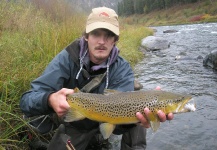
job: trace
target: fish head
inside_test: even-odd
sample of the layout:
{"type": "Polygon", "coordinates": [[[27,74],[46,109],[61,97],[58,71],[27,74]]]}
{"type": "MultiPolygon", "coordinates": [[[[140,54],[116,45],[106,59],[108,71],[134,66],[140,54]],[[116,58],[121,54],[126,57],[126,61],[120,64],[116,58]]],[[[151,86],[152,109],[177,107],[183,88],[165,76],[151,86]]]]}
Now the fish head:
{"type": "Polygon", "coordinates": [[[195,104],[192,98],[193,97],[189,95],[179,94],[178,94],[167,92],[159,96],[159,101],[158,105],[159,105],[157,108],[163,111],[167,114],[172,112],[173,113],[178,113],[194,111],[196,110],[195,104]]]}
{"type": "Polygon", "coordinates": [[[149,108],[152,112],[147,117],[150,123],[151,127],[154,132],[158,129],[160,125],[160,121],[157,115],[158,110],[162,110],[165,114],[174,113],[180,113],[194,111],[196,110],[195,105],[194,103],[189,103],[192,101],[193,101],[191,96],[190,95],[180,94],[169,92],[161,91],[157,90],[153,92],[148,92],[151,93],[151,97],[155,103],[149,108]]]}

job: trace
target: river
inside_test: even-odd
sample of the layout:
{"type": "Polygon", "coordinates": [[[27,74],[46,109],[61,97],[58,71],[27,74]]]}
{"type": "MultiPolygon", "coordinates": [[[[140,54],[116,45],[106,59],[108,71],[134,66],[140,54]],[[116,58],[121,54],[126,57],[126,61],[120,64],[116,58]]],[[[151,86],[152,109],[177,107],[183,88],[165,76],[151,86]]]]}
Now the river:
{"type": "Polygon", "coordinates": [[[167,39],[170,43],[170,48],[156,52],[151,52],[146,54],[147,57],[135,67],[135,75],[137,79],[144,86],[143,90],[153,89],[157,86],[161,86],[162,90],[190,94],[192,95],[196,104],[197,110],[194,112],[180,114],[176,114],[173,120],[162,123],[158,131],[154,133],[149,128],[147,131],[147,150],[217,150],[217,71],[203,66],[202,59],[198,60],[194,59],[175,60],[176,55],[186,55],[182,57],[195,58],[199,55],[205,57],[208,53],[217,48],[217,23],[209,23],[207,24],[179,25],[175,26],[166,26],[154,27],[157,31],[155,35],[167,39]],[[174,33],[163,33],[164,30],[172,30],[170,29],[179,31],[174,33]]]}

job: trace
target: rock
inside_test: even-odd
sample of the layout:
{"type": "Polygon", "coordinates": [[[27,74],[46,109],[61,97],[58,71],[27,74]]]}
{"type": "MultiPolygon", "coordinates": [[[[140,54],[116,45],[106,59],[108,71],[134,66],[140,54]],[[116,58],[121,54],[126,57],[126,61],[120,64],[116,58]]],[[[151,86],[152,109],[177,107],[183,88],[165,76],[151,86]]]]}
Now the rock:
{"type": "Polygon", "coordinates": [[[175,30],[171,29],[172,30],[166,30],[162,32],[164,33],[175,33],[179,31],[175,30]]]}
{"type": "Polygon", "coordinates": [[[207,55],[206,56],[203,60],[203,64],[204,66],[208,66],[212,68],[217,70],[217,50],[212,50],[214,51],[210,51],[212,52],[207,55]]]}
{"type": "Polygon", "coordinates": [[[134,80],[134,89],[135,91],[139,90],[143,88],[143,85],[136,80],[134,80]]]}
{"type": "Polygon", "coordinates": [[[168,41],[161,37],[151,36],[149,36],[147,37],[143,39],[142,38],[141,46],[143,47],[148,51],[154,51],[159,50],[166,49],[170,47],[170,43],[168,41]]]}
{"type": "Polygon", "coordinates": [[[179,55],[178,54],[175,58],[175,60],[199,60],[204,58],[200,55],[199,56],[194,58],[194,57],[185,56],[179,55]]]}

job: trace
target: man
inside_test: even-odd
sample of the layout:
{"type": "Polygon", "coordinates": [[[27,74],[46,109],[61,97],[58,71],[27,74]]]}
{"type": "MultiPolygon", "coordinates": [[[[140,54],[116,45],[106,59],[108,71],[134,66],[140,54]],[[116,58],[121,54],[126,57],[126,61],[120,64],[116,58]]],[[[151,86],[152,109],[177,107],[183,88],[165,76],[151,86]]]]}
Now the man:
{"type": "MultiPolygon", "coordinates": [[[[25,115],[29,117],[39,115],[43,115],[55,113],[61,118],[67,112],[70,107],[66,100],[66,95],[75,93],[73,90],[76,86],[84,92],[97,93],[103,93],[104,89],[112,89],[124,92],[134,90],[134,77],[133,72],[128,62],[119,56],[119,51],[116,46],[115,46],[119,38],[119,26],[118,17],[114,10],[104,7],[100,7],[92,10],[92,12],[88,17],[84,36],[76,40],[59,53],[49,64],[41,76],[31,82],[31,90],[23,94],[20,102],[20,106],[25,115]]],[[[116,134],[123,134],[121,149],[127,150],[128,149],[145,149],[146,145],[145,136],[145,128],[151,127],[143,115],[139,112],[135,114],[142,125],[121,125],[116,128],[114,132],[116,134]],[[133,138],[137,136],[140,138],[133,138]]],[[[85,149],[89,143],[90,139],[99,132],[99,122],[92,121],[88,119],[78,121],[69,123],[62,122],[65,127],[64,132],[70,136],[70,140],[76,149],[85,149]]],[[[158,114],[161,121],[163,122],[167,119],[165,115],[161,110],[158,114]]],[[[170,121],[173,117],[173,114],[169,114],[168,118],[170,121]]],[[[144,109],[146,116],[149,112],[148,108],[144,109]]]]}

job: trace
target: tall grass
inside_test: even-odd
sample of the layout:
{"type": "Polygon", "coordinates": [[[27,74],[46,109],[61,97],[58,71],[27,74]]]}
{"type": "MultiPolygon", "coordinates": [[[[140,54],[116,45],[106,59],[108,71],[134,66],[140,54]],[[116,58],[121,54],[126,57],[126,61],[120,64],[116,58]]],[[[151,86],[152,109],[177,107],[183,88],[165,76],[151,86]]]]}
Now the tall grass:
{"type": "MultiPolygon", "coordinates": [[[[60,7],[56,10],[55,6],[63,5],[56,2],[56,5],[52,5],[53,8],[50,7],[48,12],[45,8],[39,6],[45,6],[42,4],[35,7],[30,3],[27,3],[23,1],[10,2],[2,1],[0,3],[0,34],[1,32],[0,41],[0,53],[1,57],[0,70],[0,95],[1,93],[0,102],[0,142],[2,147],[14,149],[28,149],[26,146],[28,140],[24,138],[21,139],[21,134],[25,132],[26,123],[22,118],[22,114],[19,108],[19,100],[23,92],[29,89],[30,81],[40,75],[45,67],[52,58],[62,49],[74,39],[79,37],[84,29],[84,23],[85,17],[81,14],[79,14],[79,18],[71,11],[72,9],[64,7],[64,12],[60,7]],[[59,15],[61,11],[65,13],[63,14],[59,15]],[[58,12],[55,16],[54,12],[58,12]]],[[[45,1],[48,3],[54,1],[45,1]]]]}
{"type": "MultiPolygon", "coordinates": [[[[2,0],[0,3],[0,54],[1,58],[0,65],[0,149],[27,149],[28,140],[25,136],[20,136],[21,134],[25,135],[27,127],[26,122],[22,119],[22,114],[19,108],[19,101],[22,93],[30,88],[30,82],[41,74],[44,69],[54,56],[72,41],[81,36],[86,20],[86,15],[75,12],[73,10],[68,4],[55,0],[34,0],[33,3],[26,3],[26,1],[12,1],[2,0]]],[[[121,55],[127,59],[128,59],[132,66],[138,62],[142,57],[141,53],[138,50],[141,38],[142,38],[152,33],[143,27],[122,26],[121,31],[121,37],[118,45],[121,51],[121,55]]]]}
{"type": "Polygon", "coordinates": [[[118,44],[118,46],[120,50],[120,55],[127,59],[129,63],[130,63],[133,68],[137,62],[141,60],[144,56],[144,54],[139,50],[141,42],[141,39],[153,34],[153,30],[152,30],[148,28],[143,26],[137,25],[132,26],[122,24],[124,25],[121,26],[120,41],[118,44]]]}

